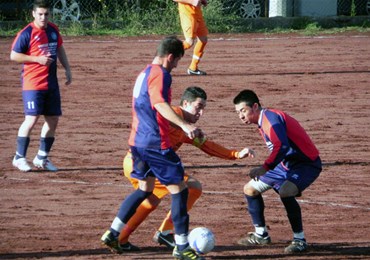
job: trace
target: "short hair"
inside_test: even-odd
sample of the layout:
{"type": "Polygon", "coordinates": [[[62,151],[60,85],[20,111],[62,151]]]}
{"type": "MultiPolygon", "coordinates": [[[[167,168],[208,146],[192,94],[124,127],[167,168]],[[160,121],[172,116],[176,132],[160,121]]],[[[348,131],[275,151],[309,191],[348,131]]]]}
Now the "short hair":
{"type": "Polygon", "coordinates": [[[36,8],[44,8],[49,9],[51,5],[50,2],[51,1],[45,0],[34,0],[33,5],[33,10],[36,10],[36,8]]]}
{"type": "Polygon", "coordinates": [[[158,46],[157,48],[156,55],[156,56],[163,57],[164,57],[169,54],[173,54],[175,58],[184,56],[184,52],[183,42],[175,36],[169,36],[165,38],[164,38],[158,46]]]}
{"type": "Polygon", "coordinates": [[[242,90],[234,99],[233,101],[234,105],[241,104],[239,103],[245,102],[248,106],[252,107],[256,102],[261,107],[260,102],[258,97],[254,91],[247,89],[246,90],[242,90]]]}
{"type": "Polygon", "coordinates": [[[196,86],[191,86],[187,88],[186,88],[181,98],[180,105],[183,105],[184,101],[186,100],[190,102],[192,102],[196,100],[197,98],[201,98],[205,100],[207,100],[207,95],[205,91],[201,88],[196,86]]]}

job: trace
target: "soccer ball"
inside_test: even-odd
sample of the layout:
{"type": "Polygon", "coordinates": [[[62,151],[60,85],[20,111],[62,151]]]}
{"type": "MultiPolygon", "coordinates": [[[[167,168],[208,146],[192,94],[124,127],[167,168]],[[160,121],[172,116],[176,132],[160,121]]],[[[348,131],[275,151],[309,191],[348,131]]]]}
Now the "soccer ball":
{"type": "Polygon", "coordinates": [[[211,230],[205,227],[197,227],[190,232],[188,236],[188,241],[191,248],[197,252],[195,253],[202,254],[206,254],[210,252],[214,247],[215,243],[215,239],[214,235],[211,230]]]}

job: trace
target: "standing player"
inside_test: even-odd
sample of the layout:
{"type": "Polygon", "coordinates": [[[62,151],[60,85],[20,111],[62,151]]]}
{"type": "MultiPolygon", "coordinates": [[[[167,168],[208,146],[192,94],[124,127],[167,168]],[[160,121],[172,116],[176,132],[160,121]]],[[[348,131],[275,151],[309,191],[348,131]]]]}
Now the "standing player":
{"type": "Polygon", "coordinates": [[[61,101],[57,76],[57,59],[59,59],[66,72],[66,85],[70,85],[72,78],[69,63],[63,46],[62,38],[56,26],[48,21],[50,4],[45,0],[36,0],[33,4],[33,10],[32,12],[34,20],[18,33],[12,45],[12,50],[10,55],[10,59],[19,63],[23,63],[22,78],[22,92],[25,115],[25,119],[19,129],[17,139],[17,149],[16,154],[13,159],[13,166],[26,173],[32,169],[26,159],[26,155],[30,140],[30,135],[32,130],[39,119],[40,115],[44,115],[45,121],[41,131],[39,151],[33,161],[35,167],[50,171],[55,171],[59,170],[48,160],[48,155],[55,139],[55,133],[61,111],[61,101]]]}
{"type": "Polygon", "coordinates": [[[262,108],[256,94],[250,90],[243,90],[233,100],[236,110],[242,122],[246,124],[257,124],[261,134],[271,152],[270,156],[267,158],[262,166],[252,169],[248,175],[253,179],[244,186],[244,191],[248,206],[248,210],[255,228],[255,232],[251,232],[245,237],[237,242],[242,245],[260,245],[272,243],[266,227],[264,215],[264,202],[261,194],[270,189],[274,189],[279,195],[281,200],[284,205],[293,233],[293,240],[289,246],[285,248],[285,253],[297,253],[307,251],[307,245],[303,229],[301,209],[295,197],[300,196],[302,192],[314,182],[321,172],[322,168],[319,152],[301,125],[293,118],[287,114],[281,111],[272,109],[262,108]]]}
{"type": "MultiPolygon", "coordinates": [[[[247,157],[254,157],[254,152],[246,147],[239,152],[235,150],[228,149],[204,137],[203,139],[190,139],[179,127],[171,125],[169,137],[172,148],[176,151],[181,147],[183,143],[191,144],[200,149],[209,155],[224,159],[232,160],[241,159],[247,157]]],[[[130,234],[134,232],[138,226],[142,223],[151,212],[155,210],[161,201],[168,193],[166,187],[156,180],[153,193],[145,201],[141,203],[136,212],[131,218],[123,229],[120,235],[120,242],[121,246],[124,251],[136,251],[140,249],[128,242],[130,234]]],[[[181,97],[180,106],[174,106],[173,108],[176,113],[188,123],[195,124],[203,114],[206,105],[207,95],[205,91],[199,87],[193,86],[186,89],[181,97]]],[[[173,232],[173,226],[170,210],[153,239],[157,243],[165,245],[170,248],[175,247],[173,232]]],[[[185,175],[185,180],[189,190],[189,194],[187,207],[189,211],[200,196],[202,192],[202,187],[200,182],[191,176],[185,175]]],[[[136,190],[138,187],[138,181],[131,177],[133,165],[131,152],[128,152],[124,159],[124,174],[131,182],[136,190]]]]}
{"type": "Polygon", "coordinates": [[[192,61],[187,71],[188,75],[206,75],[206,72],[198,69],[198,65],[204,53],[204,50],[208,40],[208,29],[204,20],[202,10],[202,5],[205,6],[207,5],[207,0],[172,0],[178,3],[179,14],[181,25],[185,39],[183,43],[184,45],[184,49],[186,50],[192,47],[196,41],[195,48],[194,46],[192,61]]]}
{"type": "Polygon", "coordinates": [[[132,153],[133,167],[132,178],[138,179],[139,188],[129,195],[122,203],[117,215],[113,221],[109,230],[105,232],[101,239],[104,244],[110,247],[112,251],[119,253],[123,252],[118,240],[119,234],[141,203],[153,193],[156,178],[171,192],[171,208],[175,231],[176,246],[172,255],[179,259],[203,259],[194,252],[189,245],[187,237],[189,226],[189,217],[187,210],[188,189],[184,180],[184,170],[181,160],[171,147],[169,136],[170,123],[177,125],[191,138],[202,137],[201,130],[186,122],[175,113],[171,107],[171,88],[172,78],[170,73],[176,66],[184,54],[184,49],[181,41],[175,37],[167,37],[159,44],[154,60],[138,76],[133,90],[132,111],[133,118],[131,133],[128,142],[132,153]]]}

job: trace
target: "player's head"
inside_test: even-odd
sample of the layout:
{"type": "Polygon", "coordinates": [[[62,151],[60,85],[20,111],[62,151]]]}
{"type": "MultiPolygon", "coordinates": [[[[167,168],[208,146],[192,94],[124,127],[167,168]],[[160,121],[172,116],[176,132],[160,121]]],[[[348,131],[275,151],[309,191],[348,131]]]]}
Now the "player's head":
{"type": "Polygon", "coordinates": [[[50,2],[46,0],[35,0],[33,3],[33,7],[32,14],[34,18],[34,22],[35,26],[41,29],[43,29],[47,27],[47,25],[50,13],[50,2]]]}
{"type": "Polygon", "coordinates": [[[168,36],[161,41],[157,48],[156,55],[161,61],[160,62],[164,68],[171,72],[173,68],[177,67],[179,60],[183,57],[184,53],[184,49],[182,41],[175,36],[168,36]]]}
{"type": "Polygon", "coordinates": [[[242,91],[234,98],[233,102],[235,106],[235,109],[238,115],[242,122],[246,124],[254,123],[258,123],[259,114],[261,109],[261,107],[259,99],[255,92],[251,90],[247,89],[242,91]]]}
{"type": "Polygon", "coordinates": [[[201,115],[203,115],[204,110],[206,106],[207,95],[205,91],[201,88],[196,86],[192,86],[187,88],[186,88],[181,98],[180,105],[183,111],[185,120],[190,123],[196,123],[199,119],[201,115]]]}

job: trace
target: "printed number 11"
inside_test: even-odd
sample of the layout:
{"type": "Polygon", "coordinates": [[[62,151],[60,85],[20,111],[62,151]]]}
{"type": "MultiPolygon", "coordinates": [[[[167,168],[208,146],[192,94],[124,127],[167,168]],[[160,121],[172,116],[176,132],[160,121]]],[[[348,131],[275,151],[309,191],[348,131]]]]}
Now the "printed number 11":
{"type": "Polygon", "coordinates": [[[27,103],[28,109],[35,109],[34,101],[28,101],[27,103]]]}

